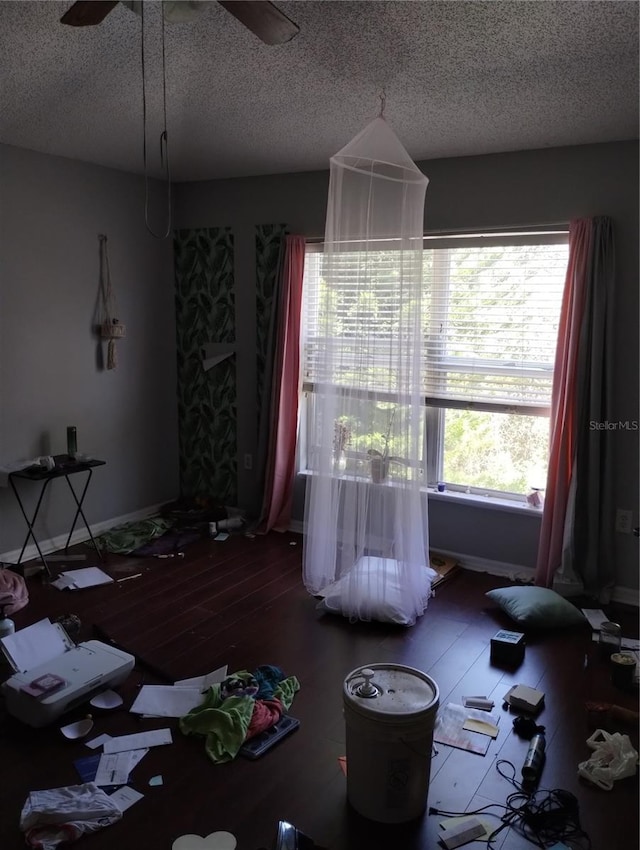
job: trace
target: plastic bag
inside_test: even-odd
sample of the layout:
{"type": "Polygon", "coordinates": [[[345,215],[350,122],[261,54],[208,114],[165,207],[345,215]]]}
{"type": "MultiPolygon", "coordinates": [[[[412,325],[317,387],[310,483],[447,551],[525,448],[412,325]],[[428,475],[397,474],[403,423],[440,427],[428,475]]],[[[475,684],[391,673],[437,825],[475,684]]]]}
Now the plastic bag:
{"type": "Polygon", "coordinates": [[[63,787],[49,790],[31,792],[24,805],[20,820],[20,828],[24,832],[27,846],[40,848],[40,850],[53,850],[61,843],[74,841],[84,834],[96,831],[117,821],[122,817],[122,812],[103,790],[92,782],[80,785],[63,787]]]}
{"type": "Polygon", "coordinates": [[[578,765],[578,774],[585,779],[605,790],[612,790],[614,781],[635,775],[638,762],[638,753],[633,747],[628,736],[618,733],[611,734],[601,729],[597,729],[586,743],[594,752],[588,760],[578,765]]]}

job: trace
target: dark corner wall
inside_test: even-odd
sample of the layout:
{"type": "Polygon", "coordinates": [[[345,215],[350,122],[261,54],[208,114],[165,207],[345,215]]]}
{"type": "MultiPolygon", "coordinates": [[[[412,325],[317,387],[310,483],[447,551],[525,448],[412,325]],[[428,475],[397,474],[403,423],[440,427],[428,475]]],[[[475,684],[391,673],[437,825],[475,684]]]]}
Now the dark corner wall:
{"type": "MultiPolygon", "coordinates": [[[[419,164],[430,180],[426,201],[425,230],[430,231],[563,224],[576,217],[609,215],[615,224],[618,277],[614,308],[616,329],[614,401],[610,419],[638,421],[638,409],[638,143],[624,142],[431,161],[419,164]]],[[[235,247],[235,305],[238,334],[236,343],[238,502],[248,506],[256,486],[253,471],[244,468],[244,455],[256,456],[257,376],[256,371],[256,225],[284,221],[289,231],[309,237],[323,237],[329,172],[316,172],[178,184],[175,193],[177,227],[183,228],[230,227],[235,247]]],[[[432,547],[517,566],[532,567],[535,563],[540,517],[433,499],[429,502],[430,536],[432,547]]],[[[638,432],[618,431],[608,435],[614,444],[614,485],[618,506],[631,509],[638,525],[638,432]]],[[[638,591],[638,540],[631,536],[617,534],[616,539],[617,585],[638,591]]],[[[304,481],[296,481],[294,519],[302,521],[304,506],[304,481]]]]}
{"type": "MultiPolygon", "coordinates": [[[[148,234],[143,221],[144,185],[141,177],[7,146],[0,146],[0,464],[43,454],[65,452],[65,426],[78,427],[78,450],[107,460],[107,465],[95,472],[85,507],[92,526],[139,514],[180,494],[177,376],[176,266],[172,240],[158,241],[148,234]],[[127,335],[118,345],[119,368],[110,372],[99,367],[98,343],[92,331],[99,281],[98,236],[108,235],[112,279],[127,335]]],[[[608,215],[614,220],[617,256],[615,371],[611,420],[638,421],[638,410],[638,143],[626,142],[420,162],[429,180],[424,228],[429,231],[564,224],[574,217],[608,215]]],[[[269,311],[269,274],[262,265],[274,246],[268,244],[273,224],[306,237],[323,237],[329,172],[315,172],[175,185],[175,229],[224,229],[232,240],[233,374],[233,389],[222,395],[233,416],[233,436],[223,461],[237,475],[229,494],[241,508],[255,505],[259,490],[251,463],[258,450],[258,415],[263,404],[260,353],[269,311]]],[[[524,515],[433,498],[428,505],[432,548],[528,568],[535,563],[540,515],[524,515]]],[[[612,431],[616,505],[633,510],[633,524],[638,525],[638,431],[612,431]]],[[[20,547],[26,530],[10,491],[0,486],[0,558],[20,547]]],[[[70,497],[56,481],[44,503],[41,535],[50,540],[68,531],[70,497]]],[[[631,535],[616,534],[617,585],[638,593],[638,540],[631,535]]],[[[297,480],[294,519],[303,520],[304,482],[297,480]]],[[[215,326],[203,329],[203,339],[225,343],[232,337],[217,338],[215,326]]],[[[190,382],[183,374],[178,391],[190,401],[190,382]]],[[[187,335],[181,344],[198,353],[187,335]]]]}
{"type": "MultiPolygon", "coordinates": [[[[133,515],[177,496],[177,431],[173,253],[171,240],[155,240],[144,227],[144,181],[140,177],[9,146],[0,146],[0,465],[24,458],[66,452],[66,426],[77,426],[78,451],[106,460],[106,466],[95,470],[84,508],[91,525],[133,515]],[[118,367],[110,372],[101,368],[99,344],[93,332],[99,281],[98,234],[107,234],[112,281],[121,318],[126,326],[126,338],[117,343],[118,367]]],[[[67,534],[73,514],[71,496],[63,480],[51,484],[42,509],[38,535],[46,541],[67,534]]],[[[5,556],[20,548],[27,529],[10,490],[0,487],[0,553],[5,556]]],[[[24,499],[31,504],[36,488],[27,481],[24,499]]]]}

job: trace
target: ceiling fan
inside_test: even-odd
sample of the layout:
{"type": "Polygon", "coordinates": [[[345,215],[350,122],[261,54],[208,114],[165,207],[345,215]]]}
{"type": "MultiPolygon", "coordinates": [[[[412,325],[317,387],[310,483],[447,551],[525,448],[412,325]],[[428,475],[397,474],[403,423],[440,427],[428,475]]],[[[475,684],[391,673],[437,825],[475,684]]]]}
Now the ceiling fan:
{"type": "MultiPolygon", "coordinates": [[[[218,0],[218,2],[238,20],[266,44],[273,45],[287,43],[299,33],[299,27],[273,4],[267,0],[218,0]]],[[[77,0],[60,19],[61,23],[77,27],[99,25],[115,7],[119,0],[77,0]]],[[[171,3],[172,7],[200,7],[205,5],[200,3],[171,3]]],[[[178,12],[173,18],[176,22],[187,19],[185,15],[178,12]]],[[[167,21],[172,19],[166,15],[167,21]]]]}

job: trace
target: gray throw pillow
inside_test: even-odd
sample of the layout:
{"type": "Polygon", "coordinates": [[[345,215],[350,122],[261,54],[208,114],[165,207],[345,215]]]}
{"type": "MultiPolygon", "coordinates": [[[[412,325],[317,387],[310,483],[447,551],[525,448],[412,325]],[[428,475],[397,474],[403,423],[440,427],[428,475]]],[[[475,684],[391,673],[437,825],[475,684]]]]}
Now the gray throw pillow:
{"type": "Polygon", "coordinates": [[[586,619],[578,608],[551,589],[533,586],[510,586],[488,591],[485,595],[494,602],[519,625],[540,628],[556,628],[567,627],[587,623],[586,619]]]}

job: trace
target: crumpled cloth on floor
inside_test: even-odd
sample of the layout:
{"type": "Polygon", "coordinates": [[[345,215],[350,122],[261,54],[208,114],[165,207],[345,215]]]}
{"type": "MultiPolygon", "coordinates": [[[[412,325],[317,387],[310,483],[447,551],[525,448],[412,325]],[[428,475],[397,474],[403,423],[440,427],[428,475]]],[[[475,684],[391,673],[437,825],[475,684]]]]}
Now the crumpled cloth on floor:
{"type": "Polygon", "coordinates": [[[277,687],[286,678],[283,672],[279,667],[272,665],[259,665],[253,672],[253,676],[258,684],[259,688],[256,699],[271,699],[273,696],[277,687]]]}
{"type": "Polygon", "coordinates": [[[8,616],[20,610],[28,604],[29,598],[28,592],[24,578],[16,573],[7,569],[2,569],[0,572],[0,616],[3,610],[5,615],[8,616]]]}
{"type": "Polygon", "coordinates": [[[75,841],[86,833],[91,833],[118,821],[122,818],[122,812],[103,790],[93,783],[84,784],[34,792],[30,793],[22,809],[20,820],[20,829],[24,832],[27,846],[44,850],[54,850],[60,843],[75,841]]]}
{"type": "Polygon", "coordinates": [[[220,695],[223,700],[233,696],[243,696],[254,697],[258,694],[259,687],[258,683],[252,674],[247,671],[240,671],[230,675],[220,683],[220,695]]]}
{"type": "Polygon", "coordinates": [[[281,701],[277,699],[267,700],[256,699],[254,705],[253,713],[250,721],[245,740],[249,740],[258,734],[268,729],[281,719],[284,709],[281,701]]]}
{"type": "MultiPolygon", "coordinates": [[[[234,759],[246,739],[256,704],[255,696],[225,696],[226,689],[222,689],[223,683],[211,686],[203,702],[179,720],[179,727],[184,734],[197,734],[205,736],[205,750],[209,758],[215,763],[224,763],[234,759]]],[[[296,677],[292,676],[280,681],[273,694],[273,698],[279,700],[285,710],[289,708],[300,685],[296,677]]],[[[227,678],[248,684],[255,679],[250,672],[242,670],[227,678]]]]}

